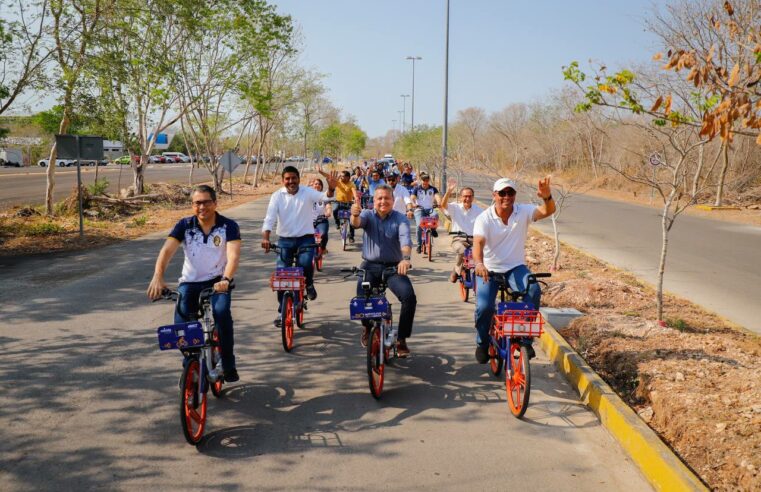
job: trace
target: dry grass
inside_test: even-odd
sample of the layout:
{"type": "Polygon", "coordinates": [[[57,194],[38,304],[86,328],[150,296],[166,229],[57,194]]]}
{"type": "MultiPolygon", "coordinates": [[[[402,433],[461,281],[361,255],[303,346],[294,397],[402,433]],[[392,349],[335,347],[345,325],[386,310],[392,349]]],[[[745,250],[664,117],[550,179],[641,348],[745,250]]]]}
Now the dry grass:
{"type": "MultiPolygon", "coordinates": [[[[711,488],[721,490],[761,490],[761,337],[750,333],[687,301],[673,296],[666,296],[665,327],[656,323],[655,291],[634,277],[564,245],[563,269],[555,273],[543,296],[543,303],[555,307],[574,307],[585,313],[561,333],[595,370],[605,379],[711,488]]],[[[552,255],[551,242],[545,236],[532,232],[527,255],[535,261],[530,266],[533,271],[548,271],[552,255]]]]}

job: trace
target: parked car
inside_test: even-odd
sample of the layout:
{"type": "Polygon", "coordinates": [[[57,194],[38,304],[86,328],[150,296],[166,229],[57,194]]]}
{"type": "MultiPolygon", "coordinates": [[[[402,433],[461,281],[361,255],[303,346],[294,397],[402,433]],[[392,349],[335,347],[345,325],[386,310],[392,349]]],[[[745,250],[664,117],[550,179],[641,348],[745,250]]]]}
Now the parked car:
{"type": "Polygon", "coordinates": [[[333,162],[333,159],[329,157],[325,157],[322,159],[322,163],[324,164],[328,164],[333,162]]]}
{"type": "Polygon", "coordinates": [[[152,155],[148,157],[148,162],[153,164],[158,163],[162,163],[166,162],[166,160],[163,156],[157,155],[152,155]]]}
{"type": "MultiPolygon", "coordinates": [[[[76,165],[76,160],[62,159],[56,159],[56,165],[59,167],[68,167],[76,165]]],[[[41,167],[47,167],[49,163],[49,159],[42,159],[37,163],[41,167]]]]}
{"type": "Polygon", "coordinates": [[[163,152],[162,155],[167,158],[171,158],[174,162],[179,163],[187,163],[191,162],[190,157],[180,152],[163,152]]]}
{"type": "MultiPolygon", "coordinates": [[[[113,160],[114,164],[123,165],[129,165],[130,163],[130,156],[128,155],[124,155],[113,160]]],[[[139,160],[139,156],[133,156],[133,160],[134,162],[138,162],[139,160]]]]}

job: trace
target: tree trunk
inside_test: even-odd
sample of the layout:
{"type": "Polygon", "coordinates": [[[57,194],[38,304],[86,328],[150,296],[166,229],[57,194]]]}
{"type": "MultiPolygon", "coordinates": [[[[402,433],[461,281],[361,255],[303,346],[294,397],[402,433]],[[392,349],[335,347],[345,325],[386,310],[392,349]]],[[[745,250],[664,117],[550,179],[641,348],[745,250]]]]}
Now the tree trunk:
{"type": "Polygon", "coordinates": [[[94,183],[96,186],[98,182],[99,172],[99,168],[100,166],[98,162],[96,160],[95,172],[94,183]]]}
{"type": "Polygon", "coordinates": [[[551,269],[552,272],[559,270],[560,266],[559,267],[560,250],[559,233],[557,225],[557,219],[556,214],[552,214],[551,219],[553,228],[554,242],[554,250],[553,261],[551,269]]]}
{"type": "Polygon", "coordinates": [[[144,170],[147,163],[147,155],[141,155],[139,160],[133,167],[133,186],[135,195],[139,195],[144,193],[144,170]]]}
{"type": "MultiPolygon", "coordinates": [[[[46,192],[45,199],[46,215],[53,215],[53,195],[55,183],[55,169],[57,166],[57,147],[54,141],[49,157],[48,168],[46,171],[46,192]]],[[[71,108],[71,91],[69,91],[64,98],[64,114],[59,125],[59,134],[64,135],[68,130],[70,121],[68,108],[71,108]]]]}
{"type": "Polygon", "coordinates": [[[723,147],[723,163],[722,168],[720,172],[719,179],[717,187],[716,197],[714,205],[718,207],[722,206],[723,202],[724,186],[727,170],[729,166],[728,147],[728,142],[724,142],[723,147]]]}
{"type": "Polygon", "coordinates": [[[705,145],[700,145],[698,152],[698,166],[694,175],[692,184],[692,188],[691,197],[696,197],[697,196],[700,177],[704,166],[704,151],[705,145]]]}
{"type": "Polygon", "coordinates": [[[669,231],[668,220],[668,216],[672,198],[671,195],[664,204],[661,223],[662,231],[662,245],[658,271],[657,284],[657,319],[659,323],[663,323],[663,312],[664,308],[663,301],[663,285],[668,246],[668,237],[669,231]]]}
{"type": "Polygon", "coordinates": [[[255,170],[255,174],[253,186],[255,188],[259,186],[260,173],[263,173],[263,157],[264,135],[262,129],[261,122],[260,124],[260,135],[258,148],[257,153],[257,164],[255,170]]]}

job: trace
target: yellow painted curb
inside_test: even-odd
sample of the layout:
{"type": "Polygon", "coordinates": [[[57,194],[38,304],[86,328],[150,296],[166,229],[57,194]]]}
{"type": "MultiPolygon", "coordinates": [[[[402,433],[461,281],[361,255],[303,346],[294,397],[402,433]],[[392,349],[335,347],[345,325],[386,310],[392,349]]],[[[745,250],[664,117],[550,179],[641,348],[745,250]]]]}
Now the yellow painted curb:
{"type": "Polygon", "coordinates": [[[710,211],[733,210],[741,210],[741,208],[736,206],[721,206],[701,205],[697,205],[696,208],[703,210],[710,211]]]}
{"type": "Polygon", "coordinates": [[[543,350],[576,389],[584,403],[595,413],[602,424],[632,458],[646,478],[656,490],[671,491],[708,491],[707,487],[699,479],[645,423],[586,363],[552,326],[546,323],[544,333],[540,340],[543,350]]]}

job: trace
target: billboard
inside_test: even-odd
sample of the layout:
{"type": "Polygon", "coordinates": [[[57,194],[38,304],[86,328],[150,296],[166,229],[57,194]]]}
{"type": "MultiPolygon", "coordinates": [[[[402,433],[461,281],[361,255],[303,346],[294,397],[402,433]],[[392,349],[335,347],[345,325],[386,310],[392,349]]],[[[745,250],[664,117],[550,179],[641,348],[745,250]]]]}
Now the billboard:
{"type": "MultiPolygon", "coordinates": [[[[154,148],[158,150],[166,150],[169,146],[171,139],[168,134],[164,133],[160,133],[156,136],[156,140],[154,148]]],[[[149,142],[153,137],[152,133],[148,136],[149,142]]]]}

